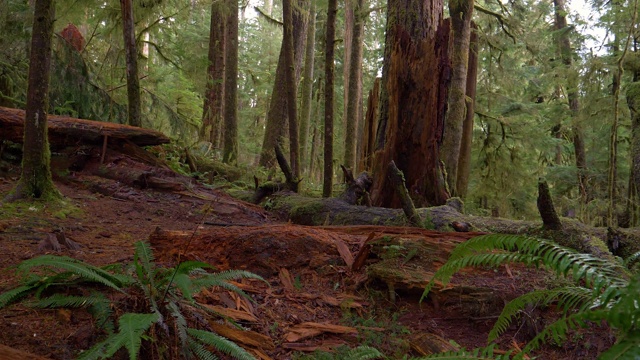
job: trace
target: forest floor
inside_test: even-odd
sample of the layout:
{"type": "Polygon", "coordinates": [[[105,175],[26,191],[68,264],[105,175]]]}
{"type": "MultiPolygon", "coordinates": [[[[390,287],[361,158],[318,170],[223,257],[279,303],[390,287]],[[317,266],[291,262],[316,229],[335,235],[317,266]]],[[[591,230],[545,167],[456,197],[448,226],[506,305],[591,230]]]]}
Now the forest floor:
{"type": "MultiPolygon", "coordinates": [[[[321,256],[292,241],[286,251],[272,251],[267,260],[274,268],[252,268],[252,264],[264,263],[261,254],[240,248],[246,242],[236,245],[235,259],[230,259],[228,254],[214,260],[209,253],[206,260],[223,271],[232,264],[262,274],[271,286],[256,281],[244,281],[242,287],[255,299],[255,303],[243,302],[222,291],[212,291],[198,298],[212,305],[239,310],[250,314],[253,319],[242,323],[245,328],[260,334],[258,344],[241,344],[262,358],[283,359],[300,359],[305,354],[314,359],[313,350],[331,350],[342,344],[351,347],[364,344],[376,347],[392,359],[420,356],[421,338],[435,335],[470,349],[486,345],[487,334],[505,302],[529,290],[546,286],[554,277],[540,271],[516,267],[484,270],[464,275],[467,283],[493,289],[498,296],[498,304],[481,316],[465,313],[459,303],[435,304],[431,301],[419,302],[420,293],[397,293],[394,301],[390,301],[388,288],[367,280],[366,267],[354,273],[336,255],[321,256]],[[291,264],[286,270],[278,269],[278,264],[291,264]],[[303,260],[292,263],[292,257],[303,260]]],[[[286,241],[292,237],[315,239],[322,236],[314,227],[295,227],[274,217],[261,207],[234,199],[222,192],[199,186],[197,190],[161,191],[131,186],[84,171],[57,173],[54,181],[68,203],[63,208],[42,203],[22,204],[4,204],[0,211],[0,292],[17,285],[13,265],[46,252],[69,256],[97,265],[133,262],[133,242],[147,239],[157,228],[197,233],[215,229],[222,241],[234,241],[224,236],[224,232],[235,233],[245,227],[258,227],[275,239],[286,241]],[[80,250],[63,249],[57,252],[40,249],[40,243],[56,230],[63,230],[67,238],[80,244],[80,250]]],[[[78,310],[34,309],[18,304],[0,310],[0,344],[52,359],[73,359],[79,350],[88,348],[102,335],[95,331],[90,315],[78,310]]],[[[535,354],[540,359],[593,359],[612,344],[611,331],[595,325],[560,346],[547,346],[535,354]]],[[[507,350],[522,346],[541,326],[554,318],[555,312],[550,308],[543,311],[531,310],[527,315],[530,319],[510,328],[501,338],[500,349],[507,350]]],[[[0,169],[0,196],[6,195],[16,184],[19,169],[16,164],[0,169]]],[[[342,233],[341,237],[354,256],[367,236],[342,233]]],[[[107,163],[115,163],[114,158],[108,158],[107,163]]]]}

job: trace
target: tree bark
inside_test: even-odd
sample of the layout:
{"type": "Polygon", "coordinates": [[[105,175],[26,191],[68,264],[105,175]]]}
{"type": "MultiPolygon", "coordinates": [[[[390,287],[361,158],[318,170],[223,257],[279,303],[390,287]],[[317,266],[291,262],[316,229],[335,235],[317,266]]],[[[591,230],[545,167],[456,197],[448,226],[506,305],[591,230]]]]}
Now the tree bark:
{"type": "Polygon", "coordinates": [[[542,219],[544,228],[550,230],[562,230],[562,225],[560,219],[557,214],[554,206],[547,182],[541,179],[540,179],[538,183],[538,191],[537,206],[542,219]]]}
{"type": "Polygon", "coordinates": [[[401,170],[400,171],[392,160],[388,167],[388,175],[395,190],[399,197],[403,211],[410,224],[417,227],[421,227],[421,220],[410,197],[407,189],[405,183],[404,175],[401,170]]]}
{"type": "Polygon", "coordinates": [[[224,87],[225,35],[225,22],[223,5],[217,1],[213,1],[211,7],[211,18],[209,44],[208,59],[209,63],[207,71],[207,75],[208,79],[206,87],[202,120],[202,125],[199,136],[201,141],[209,141],[215,149],[220,147],[220,136],[222,128],[223,111],[224,87]]]}
{"type": "Polygon", "coordinates": [[[138,54],[136,45],[135,28],[133,9],[133,0],[120,0],[123,24],[124,48],[125,46],[126,62],[127,90],[128,96],[128,125],[141,127],[141,111],[140,88],[138,74],[137,58],[138,54]]]}
{"type": "Polygon", "coordinates": [[[393,159],[406,176],[407,186],[417,207],[444,204],[449,195],[446,191],[443,174],[440,166],[439,151],[443,133],[448,85],[451,71],[448,57],[449,27],[442,19],[443,1],[405,0],[389,0],[388,5],[388,15],[383,70],[379,125],[377,130],[372,201],[376,206],[393,207],[401,206],[395,192],[390,192],[385,170],[388,163],[393,159]]]}
{"type": "Polygon", "coordinates": [[[337,8],[337,0],[329,0],[325,44],[325,113],[324,136],[324,155],[323,198],[331,197],[332,193],[333,177],[333,143],[334,109],[334,49],[335,27],[337,8]]]}
{"type": "Polygon", "coordinates": [[[36,0],[35,5],[28,78],[27,100],[24,124],[24,134],[22,168],[21,176],[13,192],[8,195],[7,200],[13,200],[21,198],[32,198],[53,199],[61,196],[53,184],[50,163],[50,155],[47,124],[48,96],[52,50],[51,46],[55,17],[55,6],[53,0],[36,0]]]}
{"type": "Polygon", "coordinates": [[[286,88],[289,137],[289,145],[290,163],[293,176],[297,179],[300,178],[299,155],[299,143],[298,139],[299,133],[297,115],[297,89],[294,59],[293,30],[292,0],[283,0],[284,27],[283,46],[285,57],[286,88]]]}
{"type": "Polygon", "coordinates": [[[377,130],[378,120],[378,108],[380,92],[380,78],[376,78],[374,81],[373,86],[369,93],[367,104],[367,111],[364,120],[364,127],[361,150],[359,170],[362,171],[371,171],[373,167],[373,160],[375,145],[375,138],[377,130]]]}
{"type": "Polygon", "coordinates": [[[313,95],[314,70],[315,58],[315,43],[316,21],[316,1],[311,1],[310,7],[309,11],[310,15],[307,33],[305,51],[305,58],[301,94],[302,100],[300,122],[300,163],[301,173],[306,172],[309,168],[308,161],[310,149],[309,142],[309,130],[311,122],[313,95]]]}
{"type": "Polygon", "coordinates": [[[226,13],[225,58],[225,66],[224,97],[225,101],[224,108],[224,139],[223,162],[229,164],[236,165],[238,158],[238,134],[237,103],[238,52],[238,4],[237,0],[226,0],[226,13]]]}
{"type": "MultiPolygon", "coordinates": [[[[467,72],[466,95],[466,114],[463,125],[460,153],[458,164],[458,171],[456,185],[456,191],[459,197],[466,198],[468,187],[471,170],[471,156],[473,136],[473,129],[475,113],[475,102],[477,81],[478,63],[478,41],[476,31],[471,32],[469,51],[469,60],[467,72]]],[[[478,28],[472,22],[472,29],[478,28]]]]}
{"type": "MultiPolygon", "coordinates": [[[[275,155],[273,151],[277,143],[284,148],[283,138],[285,133],[288,115],[286,99],[286,83],[284,42],[283,41],[276,71],[275,78],[266,124],[259,165],[270,168],[274,167],[276,163],[275,155]]],[[[307,14],[304,9],[308,8],[309,0],[297,0],[296,4],[293,8],[294,48],[296,80],[298,79],[301,71],[304,52],[304,43],[307,25],[307,14]]]]}
{"type": "Polygon", "coordinates": [[[353,31],[351,38],[351,54],[345,54],[345,58],[349,56],[348,93],[347,100],[348,100],[345,119],[346,127],[344,165],[352,169],[356,169],[356,148],[358,141],[357,130],[361,115],[362,87],[362,69],[363,37],[365,16],[363,14],[364,0],[351,0],[353,9],[354,23],[352,27],[353,31]]]}
{"type": "Polygon", "coordinates": [[[463,124],[466,117],[466,90],[468,79],[467,74],[469,62],[471,22],[473,12],[474,0],[449,0],[449,10],[451,18],[452,46],[452,76],[449,89],[448,110],[446,115],[444,135],[440,152],[441,158],[444,162],[447,175],[448,188],[453,196],[457,196],[457,177],[462,140],[463,124]]]}

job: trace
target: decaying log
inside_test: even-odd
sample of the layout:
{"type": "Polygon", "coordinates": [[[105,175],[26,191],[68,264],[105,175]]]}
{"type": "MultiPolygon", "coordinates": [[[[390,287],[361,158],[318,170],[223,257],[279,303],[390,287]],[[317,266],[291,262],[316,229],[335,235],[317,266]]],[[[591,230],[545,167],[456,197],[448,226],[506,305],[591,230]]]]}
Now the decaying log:
{"type": "Polygon", "coordinates": [[[351,205],[360,205],[371,206],[371,200],[369,195],[369,191],[372,185],[372,178],[367,172],[363,172],[356,178],[354,178],[352,170],[341,165],[347,186],[347,189],[338,197],[341,199],[351,205]]]}
{"type": "MultiPolygon", "coordinates": [[[[89,144],[102,144],[106,135],[112,141],[127,140],[139,146],[157,145],[169,143],[170,139],[158,131],[120,124],[81,119],[64,116],[47,115],[49,140],[52,147],[59,148],[80,143],[89,144]]],[[[22,143],[24,130],[24,122],[25,114],[24,110],[0,107],[0,139],[18,143],[22,143]]]]}
{"type": "Polygon", "coordinates": [[[562,230],[562,224],[560,220],[554,207],[547,182],[541,178],[538,183],[538,191],[537,206],[542,219],[544,228],[550,230],[562,230]]]}
{"type": "Polygon", "coordinates": [[[415,207],[407,189],[405,183],[404,174],[398,168],[393,160],[389,163],[387,171],[388,175],[400,201],[403,210],[409,222],[414,226],[421,227],[421,221],[419,216],[416,211],[415,207]]]}

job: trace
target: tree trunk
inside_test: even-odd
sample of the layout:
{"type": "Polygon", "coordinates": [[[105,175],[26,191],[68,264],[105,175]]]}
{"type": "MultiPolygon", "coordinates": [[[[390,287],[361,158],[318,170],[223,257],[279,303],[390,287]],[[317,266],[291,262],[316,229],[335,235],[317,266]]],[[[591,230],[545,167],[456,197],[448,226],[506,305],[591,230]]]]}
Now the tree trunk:
{"type": "Polygon", "coordinates": [[[308,155],[310,150],[309,141],[309,130],[311,119],[313,96],[312,92],[314,79],[315,47],[316,15],[316,2],[312,0],[309,11],[310,15],[307,33],[305,55],[305,60],[301,93],[302,100],[300,120],[300,164],[301,172],[305,172],[309,169],[308,162],[308,155]]]}
{"type": "MultiPolygon", "coordinates": [[[[476,31],[471,32],[469,51],[469,61],[467,70],[466,97],[466,114],[463,125],[460,153],[458,164],[458,170],[456,184],[456,192],[458,196],[465,198],[467,193],[471,168],[471,156],[473,136],[473,129],[475,113],[475,103],[478,67],[478,41],[476,31]]],[[[472,22],[472,29],[478,28],[472,22]]]]}
{"type": "Polygon", "coordinates": [[[228,164],[237,165],[238,149],[238,140],[237,99],[238,56],[238,4],[237,0],[226,0],[226,8],[225,61],[224,100],[225,98],[224,111],[224,139],[223,162],[228,164]]]}
{"type": "Polygon", "coordinates": [[[474,0],[449,0],[449,7],[452,38],[452,77],[449,89],[448,110],[445,120],[445,129],[440,152],[441,158],[444,162],[447,175],[448,188],[453,196],[457,196],[457,180],[458,166],[461,148],[463,128],[463,124],[466,117],[466,93],[470,46],[471,22],[473,12],[474,0]]]}
{"type": "Polygon", "coordinates": [[[407,186],[417,207],[444,204],[449,196],[445,189],[444,179],[440,165],[439,152],[443,132],[450,68],[448,55],[449,27],[442,19],[443,1],[405,0],[389,0],[388,5],[388,14],[382,84],[380,117],[377,134],[372,199],[375,206],[396,207],[401,205],[395,192],[389,191],[385,168],[392,159],[406,176],[407,186]]]}
{"type": "Polygon", "coordinates": [[[48,95],[50,75],[52,49],[51,45],[55,18],[55,6],[52,0],[36,0],[35,5],[28,78],[27,101],[25,119],[22,167],[21,177],[12,193],[8,195],[7,200],[13,200],[21,198],[32,198],[53,199],[61,196],[53,184],[50,165],[50,153],[47,128],[48,95]]]}
{"type": "Polygon", "coordinates": [[[133,0],[120,0],[123,24],[123,28],[124,44],[126,56],[126,70],[127,82],[128,104],[128,125],[141,127],[141,111],[140,88],[138,75],[137,58],[138,55],[135,38],[135,27],[133,11],[133,0]]]}
{"type": "Polygon", "coordinates": [[[363,14],[364,0],[353,0],[352,3],[354,20],[353,29],[353,33],[351,39],[351,54],[345,54],[345,58],[349,56],[348,93],[348,101],[345,119],[346,127],[344,165],[351,169],[355,169],[356,165],[356,146],[358,141],[357,130],[361,115],[361,108],[360,104],[362,99],[362,69],[363,37],[365,16],[363,14]]]}
{"type": "Polygon", "coordinates": [[[555,16],[555,27],[559,35],[557,40],[558,48],[563,64],[569,69],[569,75],[567,79],[567,96],[572,119],[573,142],[574,146],[576,164],[578,175],[578,189],[581,196],[581,201],[583,205],[587,202],[589,191],[588,192],[586,172],[587,168],[584,140],[584,136],[579,119],[580,105],[578,91],[578,73],[573,67],[571,45],[569,37],[569,32],[565,31],[567,27],[565,0],[554,0],[555,16]]]}
{"type": "MultiPolygon", "coordinates": [[[[353,35],[355,19],[355,4],[357,0],[344,0],[344,21],[343,44],[343,58],[342,62],[343,88],[343,103],[342,120],[341,124],[345,135],[345,141],[347,141],[348,124],[349,120],[347,116],[350,99],[349,98],[349,87],[351,63],[351,57],[353,45],[353,35]]],[[[345,155],[346,153],[347,149],[345,147],[345,155]]]]}
{"type": "Polygon", "coordinates": [[[297,87],[294,61],[293,30],[292,0],[283,0],[284,28],[283,43],[283,47],[285,55],[285,59],[286,89],[289,136],[289,145],[290,163],[293,175],[296,179],[300,179],[299,154],[299,143],[298,138],[299,134],[297,116],[297,87]]]}
{"type": "Polygon", "coordinates": [[[627,104],[630,110],[631,118],[631,163],[629,189],[630,194],[627,209],[627,216],[630,228],[638,225],[639,209],[637,204],[638,194],[638,189],[640,189],[640,74],[637,70],[634,74],[633,82],[627,85],[626,94],[627,104]]]}
{"type": "MultiPolygon", "coordinates": [[[[273,150],[277,144],[284,148],[283,139],[286,129],[287,119],[286,84],[284,43],[283,41],[276,71],[275,78],[266,124],[259,165],[270,168],[276,165],[275,155],[273,150]]],[[[298,79],[301,71],[304,52],[304,43],[307,25],[307,16],[308,0],[296,0],[296,6],[293,6],[293,22],[295,69],[296,79],[298,79]]]]}
{"type": "Polygon", "coordinates": [[[214,1],[211,7],[211,18],[208,59],[209,63],[207,71],[207,75],[208,79],[206,87],[202,120],[202,125],[199,136],[201,141],[210,141],[214,148],[220,148],[219,137],[221,130],[223,116],[224,80],[225,40],[225,28],[224,11],[223,6],[220,2],[214,1]]]}
{"type": "Polygon", "coordinates": [[[329,0],[325,44],[325,113],[324,136],[324,158],[323,197],[331,197],[332,193],[333,177],[333,138],[334,116],[334,50],[335,28],[337,8],[337,0],[329,0]]]}
{"type": "Polygon", "coordinates": [[[359,170],[362,171],[371,171],[373,166],[373,157],[375,145],[375,138],[377,130],[378,120],[378,109],[380,90],[380,78],[376,78],[374,81],[373,86],[369,93],[367,104],[367,111],[364,120],[364,132],[362,140],[361,152],[359,170]]]}

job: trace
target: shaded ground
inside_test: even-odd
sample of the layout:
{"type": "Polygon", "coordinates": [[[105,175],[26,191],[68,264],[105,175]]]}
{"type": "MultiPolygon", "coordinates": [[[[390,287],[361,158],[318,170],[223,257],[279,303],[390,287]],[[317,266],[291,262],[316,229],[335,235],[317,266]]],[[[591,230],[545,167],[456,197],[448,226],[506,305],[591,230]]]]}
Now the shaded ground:
{"type": "MultiPolygon", "coordinates": [[[[56,230],[63,230],[67,237],[81,245],[79,250],[62,249],[58,254],[71,256],[97,265],[132,262],[133,242],[149,238],[152,233],[161,238],[170,234],[189,239],[198,235],[202,241],[194,244],[176,242],[163,248],[158,241],[155,245],[159,262],[172,263],[179,253],[184,257],[205,260],[222,270],[229,268],[245,268],[263,275],[270,285],[252,281],[240,284],[257,302],[252,304],[215,289],[200,296],[197,301],[224,309],[236,309],[245,317],[241,322],[245,328],[262,335],[251,335],[257,343],[243,344],[258,356],[275,359],[295,359],[299,351],[328,350],[342,344],[350,346],[365,344],[379,348],[391,358],[401,358],[406,354],[417,356],[423,337],[436,335],[468,348],[485,345],[486,336],[505,301],[533,288],[546,286],[550,276],[530,269],[515,268],[466,272],[457,280],[473,289],[488,289],[480,303],[477,295],[462,291],[418,304],[421,288],[404,291],[373,281],[366,268],[352,272],[347,264],[350,255],[354,258],[370,234],[382,234],[384,229],[350,228],[335,229],[293,226],[281,223],[259,207],[233,199],[223,193],[186,181],[183,187],[171,187],[170,191],[143,189],[144,184],[97,176],[120,171],[150,171],[147,165],[138,163],[131,157],[110,153],[102,167],[98,166],[97,155],[91,156],[82,172],[61,172],[55,183],[75,210],[52,208],[37,203],[30,206],[4,205],[0,210],[0,292],[16,284],[10,266],[48,251],[39,250],[39,243],[56,230]],[[389,300],[392,291],[396,301],[389,300]]],[[[19,305],[0,310],[0,343],[53,359],[72,359],[77,352],[90,346],[95,340],[90,316],[83,311],[37,310],[19,305]]],[[[594,328],[580,335],[579,340],[559,347],[548,347],[537,355],[542,359],[591,359],[612,344],[609,332],[594,328]]],[[[520,346],[546,322],[551,321],[554,313],[531,310],[523,321],[502,338],[501,350],[520,346]]],[[[0,176],[0,195],[6,194],[17,181],[17,169],[13,166],[0,176]]],[[[419,237],[426,235],[396,228],[388,231],[419,237]]],[[[464,240],[451,234],[451,245],[464,240]]],[[[371,266],[381,259],[369,258],[366,264],[371,266]]]]}

